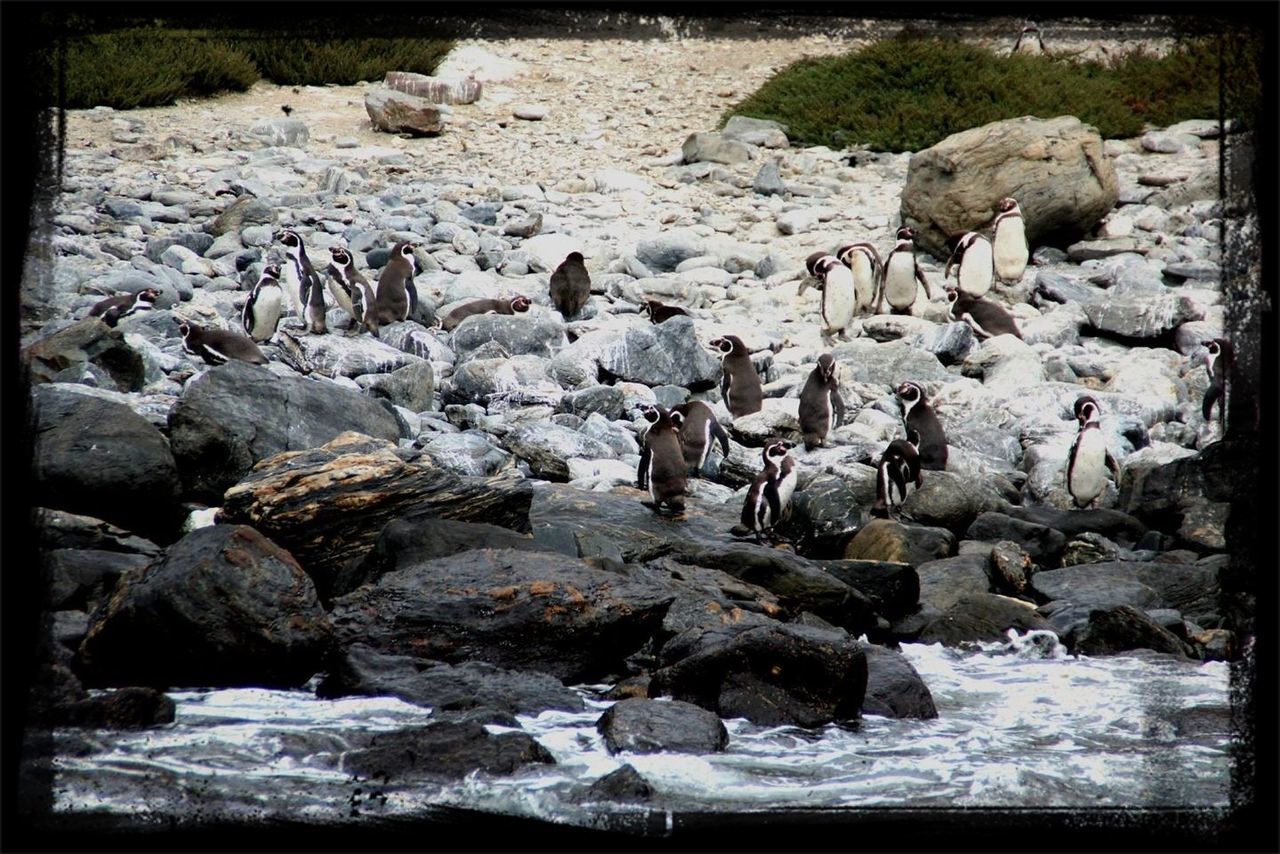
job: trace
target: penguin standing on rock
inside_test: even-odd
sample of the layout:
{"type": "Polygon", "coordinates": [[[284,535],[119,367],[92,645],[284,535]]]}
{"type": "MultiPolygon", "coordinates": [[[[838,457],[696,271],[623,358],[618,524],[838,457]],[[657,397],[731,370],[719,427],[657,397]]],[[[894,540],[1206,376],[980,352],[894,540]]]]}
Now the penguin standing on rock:
{"type": "Polygon", "coordinates": [[[672,408],[672,414],[679,414],[684,418],[680,431],[680,439],[689,474],[694,475],[702,473],[711,449],[715,441],[720,444],[722,455],[727,458],[729,454],[729,437],[723,426],[719,424],[710,406],[703,402],[694,400],[684,403],[672,408]]]}
{"type": "Polygon", "coordinates": [[[279,282],[280,268],[277,264],[269,264],[264,267],[258,281],[253,288],[242,309],[242,321],[247,334],[255,343],[264,343],[274,335],[281,315],[284,298],[279,282]]]}
{"type": "Polygon", "coordinates": [[[507,315],[527,312],[531,304],[530,298],[521,295],[508,299],[480,299],[471,301],[457,307],[442,319],[441,324],[442,331],[452,331],[464,320],[470,316],[489,313],[507,315]]]}
{"type": "Polygon", "coordinates": [[[779,440],[768,445],[762,451],[764,468],[748,490],[741,516],[742,526],[755,533],[757,543],[787,516],[795,488],[797,477],[794,460],[788,455],[793,443],[779,440]]]}
{"type": "Polygon", "coordinates": [[[586,304],[590,295],[590,277],[586,269],[582,253],[574,251],[568,254],[564,260],[551,275],[549,288],[551,301],[566,321],[578,315],[586,304]]]}
{"type": "Polygon", "coordinates": [[[915,230],[907,226],[898,229],[896,245],[886,258],[883,269],[880,297],[877,301],[876,314],[880,314],[884,302],[888,301],[892,314],[909,314],[917,299],[917,282],[924,287],[929,298],[933,299],[934,293],[917,261],[914,244],[915,230]]]}
{"type": "Polygon", "coordinates": [[[912,487],[918,489],[924,484],[919,453],[920,436],[915,430],[909,429],[906,439],[896,439],[888,444],[877,466],[877,481],[876,498],[871,515],[892,518],[896,517],[898,508],[906,499],[912,487]]]}
{"type": "Polygon", "coordinates": [[[1118,466],[1107,448],[1105,439],[1100,429],[1100,406],[1094,398],[1086,395],[1077,399],[1074,406],[1074,413],[1079,425],[1077,435],[1070,449],[1066,476],[1067,488],[1077,508],[1086,508],[1105,490],[1107,480],[1106,469],[1110,470],[1118,482],[1119,476],[1118,466]]]}
{"type": "Polygon", "coordinates": [[[1000,282],[1006,284],[1019,282],[1023,276],[1029,260],[1029,249],[1024,222],[1020,208],[1016,200],[1010,197],[1004,197],[997,204],[997,214],[992,225],[992,240],[993,264],[995,275],[1000,282]]]}
{"type": "Polygon", "coordinates": [[[944,272],[944,280],[950,277],[952,267],[956,268],[958,289],[963,295],[973,298],[980,298],[990,290],[994,276],[992,245],[986,238],[976,232],[968,232],[956,239],[952,254],[949,259],[944,272]]]}
{"type": "Polygon", "coordinates": [[[641,304],[640,313],[647,315],[653,324],[660,324],[676,316],[691,316],[687,310],[679,306],[669,305],[653,299],[647,299],[641,304]]]}
{"type": "Polygon", "coordinates": [[[1045,53],[1040,30],[1034,22],[1026,21],[1019,34],[1012,51],[1013,55],[1021,54],[1030,55],[1041,55],[1045,53]]]}
{"type": "Polygon", "coordinates": [[[205,328],[189,321],[179,320],[179,330],[183,338],[184,349],[192,355],[198,356],[209,365],[214,366],[223,364],[233,359],[257,365],[266,364],[267,359],[254,341],[246,336],[231,331],[205,328]]]}
{"type": "Polygon", "coordinates": [[[840,247],[836,253],[837,258],[853,273],[855,297],[855,313],[860,315],[872,311],[875,306],[883,265],[879,254],[873,245],[867,242],[859,242],[840,247]]]}
{"type": "Polygon", "coordinates": [[[301,236],[293,230],[286,229],[277,233],[275,237],[284,245],[287,261],[282,268],[285,278],[285,293],[296,316],[314,331],[316,325],[310,322],[308,312],[313,284],[323,286],[308,258],[301,236]]]}
{"type": "Polygon", "coordinates": [[[747,348],[740,338],[734,335],[726,335],[712,340],[709,345],[722,355],[721,393],[726,406],[735,418],[762,410],[763,391],[760,378],[750,358],[747,348]]]}
{"type": "Polygon", "coordinates": [[[374,320],[380,326],[406,320],[417,307],[417,292],[413,280],[417,267],[414,251],[417,245],[409,242],[399,242],[393,249],[389,260],[380,274],[375,292],[374,320]]]}
{"type": "Polygon", "coordinates": [[[1021,339],[1020,333],[1012,316],[996,303],[983,299],[972,298],[953,288],[949,288],[946,293],[948,302],[948,316],[953,321],[967,323],[979,338],[985,339],[1004,334],[1010,334],[1021,339]]]}
{"type": "Polygon", "coordinates": [[[915,381],[905,381],[896,388],[895,393],[900,405],[904,424],[909,435],[913,431],[920,437],[917,445],[922,469],[942,471],[946,469],[948,452],[945,434],[939,419],[926,400],[923,388],[915,381]]]}
{"type": "Polygon", "coordinates": [[[659,513],[664,503],[675,513],[683,513],[687,474],[687,467],[679,436],[684,417],[678,412],[670,412],[660,406],[644,405],[639,408],[650,426],[644,437],[637,473],[637,488],[649,491],[652,501],[643,503],[659,513]]]}
{"type": "Polygon", "coordinates": [[[91,308],[87,316],[98,317],[108,326],[114,328],[120,320],[137,312],[151,310],[160,292],[154,288],[146,288],[135,293],[120,294],[102,299],[91,308]]]}
{"type": "Polygon", "coordinates": [[[1224,435],[1226,430],[1227,406],[1227,384],[1234,357],[1233,346],[1228,340],[1219,338],[1204,342],[1205,352],[1204,361],[1210,380],[1210,384],[1205,393],[1202,404],[1202,414],[1205,421],[1209,423],[1214,403],[1218,406],[1219,419],[1224,435]]]}
{"type": "Polygon", "coordinates": [[[846,409],[838,388],[836,377],[837,362],[829,352],[819,356],[817,364],[808,377],[801,393],[798,412],[800,425],[806,450],[824,446],[829,432],[843,423],[846,409]]]}
{"type": "Polygon", "coordinates": [[[374,315],[375,293],[367,278],[357,271],[352,254],[343,247],[330,247],[331,260],[327,270],[330,277],[337,282],[339,290],[346,294],[350,305],[351,322],[348,327],[348,333],[355,331],[362,325],[376,338],[378,334],[378,327],[374,315]]]}
{"type": "MultiPolygon", "coordinates": [[[[820,289],[822,293],[821,312],[824,321],[823,336],[829,338],[838,334],[845,338],[846,330],[853,317],[856,304],[855,280],[852,271],[841,263],[835,255],[814,253],[806,261],[806,267],[812,276],[821,282],[820,289]]],[[[808,279],[803,279],[796,295],[802,295],[807,286],[808,279]]]]}

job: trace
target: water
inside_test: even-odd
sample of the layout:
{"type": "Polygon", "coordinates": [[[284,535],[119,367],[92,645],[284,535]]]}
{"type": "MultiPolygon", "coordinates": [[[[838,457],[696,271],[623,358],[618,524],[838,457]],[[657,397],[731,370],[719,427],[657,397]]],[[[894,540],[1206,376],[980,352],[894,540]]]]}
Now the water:
{"type": "Polygon", "coordinates": [[[320,823],[429,816],[434,808],[451,807],[589,826],[667,810],[744,813],[763,810],[877,807],[1226,807],[1230,790],[1228,672],[1225,662],[1197,663],[1155,653],[1099,658],[1039,657],[1041,650],[992,644],[963,651],[935,645],[904,645],[903,651],[931,689],[940,715],[935,721],[899,720],[867,715],[857,727],[831,725],[819,730],[757,726],[740,719],[725,721],[731,740],[725,753],[709,755],[608,755],[594,723],[611,703],[595,699],[602,686],[580,686],[589,708],[581,713],[553,712],[519,718],[521,725],[555,756],[556,766],[530,766],[507,778],[475,774],[449,784],[369,785],[342,771],[342,757],[358,731],[383,731],[430,721],[430,710],[389,698],[316,699],[309,692],[248,689],[172,692],[178,710],[173,726],[138,732],[59,730],[53,809],[63,814],[107,813],[155,822],[176,814],[225,819],[298,819],[320,823]],[[655,790],[644,806],[584,802],[587,785],[629,762],[655,790]]]}

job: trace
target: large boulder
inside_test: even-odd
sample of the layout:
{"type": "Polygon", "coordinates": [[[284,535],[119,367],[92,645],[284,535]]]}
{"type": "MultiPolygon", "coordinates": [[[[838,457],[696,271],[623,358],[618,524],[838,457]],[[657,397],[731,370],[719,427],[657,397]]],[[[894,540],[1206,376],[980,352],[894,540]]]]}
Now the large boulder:
{"type": "Polygon", "coordinates": [[[866,692],[862,706],[862,713],[894,718],[933,719],[939,717],[930,691],[917,671],[902,653],[872,644],[868,644],[863,647],[867,659],[868,679],[866,692]]]}
{"type": "Polygon", "coordinates": [[[624,751],[635,753],[667,752],[704,754],[723,751],[729,742],[728,733],[722,721],[712,712],[687,702],[644,698],[629,698],[616,703],[605,712],[597,722],[597,729],[603,737],[607,751],[613,755],[624,751]]]}
{"type": "Polygon", "coordinates": [[[526,733],[518,732],[490,733],[482,720],[474,719],[442,720],[425,726],[376,733],[367,746],[348,752],[343,759],[343,769],[359,779],[398,784],[419,780],[459,780],[474,772],[509,775],[528,764],[555,764],[554,757],[538,742],[526,733]]]}
{"type": "Polygon", "coordinates": [[[1128,605],[1121,605],[1113,608],[1092,610],[1086,623],[1075,630],[1067,639],[1075,653],[1092,656],[1113,655],[1137,649],[1145,649],[1182,656],[1192,657],[1192,648],[1143,611],[1128,605]]]}
{"type": "Polygon", "coordinates": [[[696,391],[713,387],[721,377],[721,362],[700,344],[691,318],[678,316],[660,324],[644,324],[629,327],[620,340],[616,329],[604,329],[589,333],[577,339],[566,351],[581,354],[595,362],[600,370],[619,380],[642,383],[649,386],[670,385],[683,387],[696,391]]]}
{"type": "Polygon", "coordinates": [[[906,524],[888,519],[874,519],[862,528],[849,542],[843,555],[845,560],[865,560],[895,562],[918,566],[928,561],[948,556],[954,547],[955,537],[948,529],[906,524]]]}
{"type": "Polygon", "coordinates": [[[375,129],[391,133],[406,133],[414,135],[434,135],[443,132],[452,111],[447,105],[433,103],[423,98],[383,86],[379,86],[369,90],[365,96],[365,108],[375,129]]]}
{"type": "Polygon", "coordinates": [[[451,348],[460,356],[464,356],[491,341],[497,342],[511,356],[531,354],[547,358],[565,344],[564,324],[555,315],[548,313],[529,313],[516,315],[485,314],[468,317],[453,331],[449,340],[451,348]]]}
{"type": "Polygon", "coordinates": [[[170,440],[187,497],[213,505],[221,504],[223,493],[247,474],[257,462],[282,452],[315,448],[348,431],[394,441],[400,437],[400,427],[392,412],[360,393],[315,380],[279,375],[263,367],[233,361],[206,371],[189,384],[169,417],[170,440]]]}
{"type": "Polygon", "coordinates": [[[469,104],[478,100],[482,92],[482,83],[474,78],[453,78],[435,77],[412,72],[398,71],[388,71],[384,78],[384,85],[391,89],[419,97],[432,103],[443,104],[469,104]]]}
{"type": "Polygon", "coordinates": [[[122,392],[140,392],[145,382],[145,368],[142,356],[125,342],[125,329],[108,326],[98,317],[88,317],[37,340],[22,351],[22,357],[29,367],[32,381],[36,383],[57,382],[80,382],[89,365],[97,369],[96,374],[110,382],[109,387],[122,392]]]}
{"type": "Polygon", "coordinates": [[[1014,197],[1021,207],[1029,244],[1050,242],[1065,245],[1086,233],[1118,203],[1119,186],[1115,170],[1097,131],[1071,115],[1042,120],[1030,116],[999,121],[951,135],[934,146],[911,156],[901,200],[901,222],[917,229],[917,245],[940,258],[947,257],[946,237],[987,226],[996,214],[995,205],[1002,197],[1014,197]]]}
{"type": "Polygon", "coordinates": [[[102,686],[207,687],[298,687],[319,670],[331,628],[310,580],[290,554],[247,525],[215,525],[195,530],[166,550],[164,556],[142,570],[123,576],[107,604],[92,616],[90,627],[80,649],[80,660],[87,684],[102,686]]]}
{"type": "Polygon", "coordinates": [[[1008,629],[1013,628],[1023,633],[1033,630],[1052,630],[1053,626],[1035,610],[1035,606],[1024,601],[986,592],[964,595],[921,629],[918,640],[921,644],[940,643],[946,646],[954,646],[966,643],[999,641],[1006,639],[1008,629]]]}

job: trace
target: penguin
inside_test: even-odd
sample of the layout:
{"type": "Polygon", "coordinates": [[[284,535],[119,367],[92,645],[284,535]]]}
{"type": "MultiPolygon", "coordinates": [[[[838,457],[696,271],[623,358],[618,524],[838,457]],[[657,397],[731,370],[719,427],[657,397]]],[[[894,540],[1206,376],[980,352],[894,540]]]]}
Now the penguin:
{"type": "Polygon", "coordinates": [[[836,373],[837,364],[831,353],[824,353],[817,359],[817,364],[809,375],[801,392],[798,411],[800,425],[806,450],[824,446],[829,431],[843,423],[846,409],[838,388],[836,373]]]}
{"type": "Polygon", "coordinates": [[[921,466],[924,470],[934,470],[941,471],[946,469],[948,452],[944,430],[936,414],[926,401],[923,389],[919,384],[913,381],[904,381],[896,388],[895,393],[900,405],[905,428],[909,433],[913,431],[919,436],[918,448],[921,466]]]}
{"type": "Polygon", "coordinates": [[[138,312],[153,309],[155,301],[160,294],[156,288],[146,288],[134,293],[120,294],[103,299],[93,305],[86,316],[93,317],[100,317],[107,326],[115,327],[119,320],[138,312]]]}
{"type": "Polygon", "coordinates": [[[281,267],[284,274],[284,291],[294,313],[304,326],[309,325],[307,321],[307,309],[312,285],[320,281],[309,260],[301,237],[293,230],[286,229],[276,233],[276,239],[284,245],[288,261],[281,267]]]}
{"type": "Polygon", "coordinates": [[[319,278],[315,276],[310,283],[307,292],[306,318],[308,331],[314,334],[326,334],[328,330],[326,318],[327,309],[324,295],[325,289],[319,278]]]}
{"type": "Polygon", "coordinates": [[[759,375],[752,363],[746,347],[738,336],[728,335],[711,340],[710,345],[722,355],[721,393],[726,406],[735,418],[762,410],[763,391],[759,375]]]}
{"type": "Polygon", "coordinates": [[[348,295],[351,307],[350,312],[352,320],[348,327],[348,332],[357,331],[362,324],[374,337],[378,337],[378,327],[374,312],[375,293],[367,278],[357,271],[352,254],[344,248],[335,246],[330,248],[331,260],[327,268],[328,275],[337,281],[341,290],[348,295]]]}
{"type": "Polygon", "coordinates": [[[967,323],[978,337],[985,339],[1004,334],[1009,334],[1022,339],[1013,316],[993,301],[968,297],[955,288],[947,288],[946,293],[948,304],[948,316],[953,321],[967,323]]]}
{"type": "Polygon", "coordinates": [[[1018,283],[1022,278],[1029,260],[1029,250],[1022,213],[1016,200],[1010,197],[1004,197],[997,204],[997,214],[992,223],[992,235],[993,265],[996,278],[1003,284],[1018,283]]]}
{"type": "Polygon", "coordinates": [[[839,247],[835,256],[853,273],[855,296],[855,314],[864,315],[874,309],[883,267],[882,261],[879,254],[873,245],[867,242],[860,242],[839,247]]]}
{"type": "Polygon", "coordinates": [[[641,304],[640,313],[647,315],[653,324],[660,324],[676,316],[691,316],[687,310],[678,306],[664,304],[657,300],[647,299],[641,304]]]}
{"type": "Polygon", "coordinates": [[[727,458],[729,454],[729,438],[726,431],[716,418],[710,406],[701,401],[692,400],[672,408],[672,413],[679,413],[683,419],[680,435],[684,456],[690,475],[696,475],[702,472],[714,442],[719,442],[723,456],[727,458]]]}
{"type": "Polygon", "coordinates": [[[917,298],[917,282],[924,287],[929,298],[933,298],[933,290],[916,259],[914,244],[915,230],[905,225],[897,230],[897,243],[884,261],[880,291],[875,313],[880,314],[884,302],[888,301],[893,314],[909,314],[917,298]]]}
{"type": "Polygon", "coordinates": [[[778,441],[767,445],[762,452],[764,467],[747,492],[741,516],[741,524],[754,533],[758,542],[788,515],[797,477],[794,460],[788,455],[793,444],[786,441],[778,441]]]}
{"type": "Polygon", "coordinates": [[[1214,403],[1218,405],[1219,419],[1224,435],[1226,430],[1227,406],[1227,384],[1234,357],[1233,346],[1228,340],[1219,338],[1204,342],[1205,352],[1204,361],[1210,380],[1210,384],[1205,393],[1202,404],[1202,414],[1205,421],[1209,423],[1214,403]]]}
{"type": "Polygon", "coordinates": [[[684,496],[687,478],[687,466],[679,436],[684,417],[678,412],[671,412],[659,406],[643,405],[639,409],[650,425],[643,439],[643,446],[637,471],[637,488],[649,491],[652,502],[641,502],[660,513],[663,503],[676,513],[684,512],[684,496]]]}
{"type": "Polygon", "coordinates": [[[1035,23],[1027,20],[1023,26],[1012,50],[1011,55],[1023,54],[1030,55],[1041,55],[1045,52],[1040,32],[1035,23]]]}
{"type": "Polygon", "coordinates": [[[1070,449],[1066,474],[1066,485],[1076,507],[1082,509],[1088,506],[1106,489],[1106,477],[1104,466],[1112,472],[1113,477],[1118,481],[1119,473],[1117,464],[1107,448],[1105,439],[1100,429],[1100,408],[1097,401],[1086,394],[1077,399],[1074,406],[1074,413],[1079,425],[1077,435],[1070,449]]]}
{"type": "Polygon", "coordinates": [[[586,304],[590,294],[590,277],[585,267],[583,255],[576,251],[570,253],[551,275],[549,288],[551,301],[566,321],[578,315],[586,304]]]}
{"type": "Polygon", "coordinates": [[[246,336],[232,331],[204,328],[189,321],[179,320],[179,330],[183,338],[183,346],[188,353],[200,357],[209,365],[214,366],[222,364],[234,359],[257,365],[266,364],[267,359],[254,341],[246,336]]]}
{"type": "MultiPolygon", "coordinates": [[[[821,312],[824,321],[823,336],[828,338],[836,336],[846,337],[846,329],[853,317],[857,301],[853,272],[833,255],[825,254],[815,258],[813,254],[806,259],[806,267],[821,283],[820,289],[822,293],[821,312]]],[[[808,282],[806,278],[801,284],[797,295],[803,294],[808,282]]]]}
{"type": "Polygon", "coordinates": [[[994,272],[991,243],[978,232],[968,232],[959,237],[955,242],[953,251],[947,263],[944,273],[944,281],[950,276],[953,265],[956,269],[956,276],[958,288],[963,295],[974,298],[982,297],[990,290],[994,276],[994,272]]]}
{"type": "Polygon", "coordinates": [[[250,338],[257,343],[264,343],[274,335],[281,315],[284,296],[279,283],[280,267],[274,263],[264,267],[258,281],[252,290],[242,309],[242,321],[245,329],[250,338]]]}
{"type": "Polygon", "coordinates": [[[923,484],[923,475],[919,453],[920,435],[913,429],[908,429],[906,439],[896,439],[890,443],[882,454],[877,467],[876,499],[871,511],[874,516],[893,518],[897,516],[897,509],[906,499],[912,488],[919,489],[923,484]]]}
{"type": "Polygon", "coordinates": [[[445,331],[452,331],[464,320],[470,316],[490,313],[508,315],[527,312],[531,304],[531,300],[527,297],[519,295],[509,299],[477,299],[464,304],[457,307],[444,317],[441,323],[441,328],[445,331]]]}
{"type": "Polygon", "coordinates": [[[417,306],[417,293],[413,281],[417,265],[414,255],[415,244],[408,242],[399,242],[393,248],[390,259],[380,274],[375,292],[375,303],[374,320],[379,326],[406,320],[417,306]]]}

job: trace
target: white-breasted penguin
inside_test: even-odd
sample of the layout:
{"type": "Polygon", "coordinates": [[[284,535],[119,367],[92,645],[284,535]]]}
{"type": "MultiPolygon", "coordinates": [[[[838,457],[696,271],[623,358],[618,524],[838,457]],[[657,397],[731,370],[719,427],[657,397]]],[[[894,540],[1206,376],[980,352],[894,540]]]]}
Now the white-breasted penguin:
{"type": "Polygon", "coordinates": [[[876,499],[871,511],[873,515],[883,517],[896,517],[898,508],[904,502],[913,487],[917,489],[923,485],[923,474],[919,453],[920,436],[915,430],[907,430],[907,439],[894,439],[885,449],[877,466],[877,480],[876,499]]]}
{"type": "Polygon", "coordinates": [[[417,269],[417,262],[414,255],[415,243],[400,242],[393,248],[390,258],[380,274],[375,292],[375,320],[379,326],[406,320],[417,306],[417,294],[413,279],[417,269]]]}
{"type": "Polygon", "coordinates": [[[793,444],[784,440],[768,444],[762,451],[764,467],[749,489],[745,499],[741,517],[741,524],[755,534],[758,542],[787,516],[797,480],[794,460],[788,455],[793,444]]]}
{"type": "Polygon", "coordinates": [[[650,425],[645,434],[637,472],[637,487],[650,492],[651,502],[641,502],[659,512],[665,503],[675,513],[683,513],[687,474],[687,466],[679,436],[684,417],[678,412],[671,412],[659,406],[645,404],[638,408],[650,425]]]}
{"type": "Polygon", "coordinates": [[[441,320],[441,327],[443,331],[453,331],[462,321],[471,316],[491,313],[496,314],[510,315],[527,312],[531,304],[530,298],[522,295],[518,295],[512,298],[502,299],[479,299],[468,302],[453,309],[441,320]]]}
{"type": "Polygon", "coordinates": [[[110,327],[115,327],[120,320],[137,312],[151,310],[160,292],[154,288],[145,288],[135,293],[121,294],[105,298],[92,306],[87,316],[98,317],[110,327]]]}
{"type": "Polygon", "coordinates": [[[242,322],[249,337],[257,343],[264,343],[274,335],[282,313],[284,296],[279,281],[281,273],[279,265],[269,264],[263,268],[258,281],[251,291],[242,309],[242,322]]]}
{"type": "Polygon", "coordinates": [[[829,352],[819,355],[816,365],[809,375],[800,394],[798,412],[799,421],[806,451],[825,446],[827,436],[831,430],[843,423],[846,409],[840,394],[836,377],[837,362],[829,352]]]}
{"type": "Polygon", "coordinates": [[[1210,384],[1205,393],[1202,403],[1202,415],[1205,421],[1209,422],[1215,402],[1218,407],[1219,419],[1224,435],[1226,430],[1228,401],[1228,382],[1234,356],[1233,346],[1228,340],[1219,338],[1203,342],[1205,350],[1204,361],[1210,380],[1210,384]]]}
{"type": "Polygon", "coordinates": [[[179,330],[183,338],[183,346],[188,353],[200,357],[209,365],[214,366],[222,364],[234,359],[258,365],[266,364],[267,359],[254,341],[245,335],[227,330],[205,328],[189,321],[179,320],[179,330]]]}
{"type": "Polygon", "coordinates": [[[763,395],[762,384],[745,345],[740,338],[732,334],[712,339],[710,346],[722,355],[722,368],[721,391],[726,407],[735,418],[762,410],[763,395]]]}
{"type": "Polygon", "coordinates": [[[722,454],[726,459],[729,454],[729,437],[723,426],[719,422],[710,406],[701,401],[692,400],[671,408],[671,412],[680,414],[684,419],[680,430],[680,438],[684,456],[690,475],[697,475],[702,473],[711,449],[716,442],[720,444],[722,454]]]}
{"type": "Polygon", "coordinates": [[[917,283],[924,287],[929,299],[933,298],[934,292],[916,258],[914,243],[915,229],[903,225],[896,233],[897,242],[886,258],[883,269],[880,295],[877,301],[876,314],[880,313],[884,302],[888,301],[892,314],[909,314],[917,299],[917,283]]]}
{"type": "Polygon", "coordinates": [[[1024,222],[1020,208],[1016,200],[1010,197],[1004,197],[997,204],[997,213],[992,224],[992,246],[993,266],[996,277],[1001,283],[1017,283],[1022,279],[1029,260],[1029,249],[1024,222]]]}
{"type": "Polygon", "coordinates": [[[1069,453],[1066,475],[1066,486],[1077,508],[1085,508],[1105,491],[1107,481],[1106,470],[1110,469],[1114,478],[1119,481],[1118,466],[1109,451],[1100,428],[1100,408],[1098,402],[1089,395],[1079,397],[1073,406],[1078,425],[1078,431],[1069,453]]]}
{"type": "Polygon", "coordinates": [[[1040,31],[1035,23],[1028,20],[1024,24],[1012,50],[1011,54],[1041,55],[1045,52],[1040,31]]]}
{"type": "Polygon", "coordinates": [[[331,259],[326,269],[329,290],[335,301],[351,318],[346,330],[348,334],[356,333],[362,325],[377,337],[376,324],[371,327],[366,321],[366,317],[372,319],[372,314],[369,310],[375,302],[373,288],[365,277],[356,270],[353,255],[343,247],[335,246],[329,249],[331,259]]]}
{"type": "MultiPolygon", "coordinates": [[[[822,335],[828,338],[838,335],[845,337],[846,329],[853,318],[857,300],[853,272],[834,255],[824,254],[816,258],[812,254],[806,261],[806,269],[821,282],[821,313],[824,323],[822,335]]],[[[803,278],[797,295],[803,294],[809,280],[803,278]]]]}
{"type": "Polygon", "coordinates": [[[282,265],[283,281],[283,290],[294,313],[304,326],[309,326],[307,314],[307,306],[310,299],[310,292],[313,284],[320,284],[320,280],[308,258],[302,238],[297,232],[290,229],[283,229],[275,235],[275,239],[284,244],[287,261],[282,265]]]}
{"type": "Polygon", "coordinates": [[[913,381],[904,381],[896,388],[895,393],[901,408],[905,428],[908,433],[914,431],[919,437],[918,447],[922,469],[945,471],[948,455],[945,433],[938,417],[927,401],[922,386],[913,381]]]}
{"type": "Polygon", "coordinates": [[[871,243],[859,242],[842,246],[836,252],[837,258],[853,273],[855,296],[855,312],[859,315],[874,311],[883,267],[879,253],[871,243]]]}
{"type": "Polygon", "coordinates": [[[954,266],[956,270],[956,277],[959,290],[963,295],[975,298],[983,297],[990,289],[994,278],[993,252],[991,243],[978,232],[967,232],[954,240],[954,247],[944,272],[944,281],[949,277],[954,266]]]}
{"type": "Polygon", "coordinates": [[[996,303],[988,300],[971,298],[954,288],[948,288],[946,292],[948,303],[948,314],[951,321],[967,323],[978,337],[984,339],[1010,333],[1021,340],[1021,336],[1013,316],[996,303]]]}

